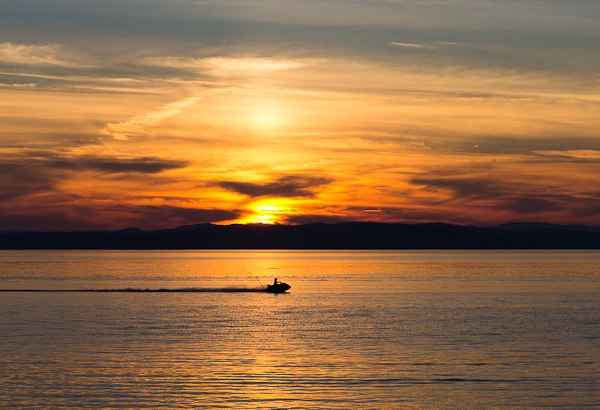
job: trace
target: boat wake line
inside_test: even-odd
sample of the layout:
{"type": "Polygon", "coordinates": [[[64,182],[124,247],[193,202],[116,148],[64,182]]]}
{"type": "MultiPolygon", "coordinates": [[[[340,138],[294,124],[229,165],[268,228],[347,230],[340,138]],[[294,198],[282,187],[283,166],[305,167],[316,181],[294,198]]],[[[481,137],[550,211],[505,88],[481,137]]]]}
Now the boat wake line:
{"type": "Polygon", "coordinates": [[[288,284],[279,281],[275,278],[274,283],[265,287],[261,284],[261,288],[234,287],[216,288],[200,288],[196,287],[176,288],[160,288],[156,289],[130,288],[94,289],[0,289],[0,292],[25,292],[64,293],[85,292],[108,293],[113,293],[117,292],[124,293],[199,293],[213,293],[217,292],[226,293],[241,293],[256,292],[279,293],[284,293],[291,288],[288,284]]]}
{"type": "Polygon", "coordinates": [[[261,288],[193,288],[176,288],[172,289],[164,288],[154,289],[128,288],[106,289],[0,289],[0,292],[32,292],[55,293],[78,293],[85,292],[108,293],[189,293],[216,293],[214,292],[228,293],[266,292],[266,290],[261,288]]]}

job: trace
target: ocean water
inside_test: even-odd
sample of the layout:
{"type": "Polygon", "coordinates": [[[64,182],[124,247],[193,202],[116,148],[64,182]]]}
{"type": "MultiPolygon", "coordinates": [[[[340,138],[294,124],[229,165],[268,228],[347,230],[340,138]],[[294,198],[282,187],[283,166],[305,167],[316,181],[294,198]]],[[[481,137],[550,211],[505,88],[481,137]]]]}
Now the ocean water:
{"type": "Polygon", "coordinates": [[[347,251],[0,251],[0,407],[42,409],[84,408],[241,409],[600,409],[600,252],[347,251]],[[270,294],[257,291],[276,277],[292,286],[287,294],[270,294]],[[80,292],[75,290],[130,290],[143,292],[80,292]],[[187,290],[183,292],[151,292],[158,289],[187,290]]]}

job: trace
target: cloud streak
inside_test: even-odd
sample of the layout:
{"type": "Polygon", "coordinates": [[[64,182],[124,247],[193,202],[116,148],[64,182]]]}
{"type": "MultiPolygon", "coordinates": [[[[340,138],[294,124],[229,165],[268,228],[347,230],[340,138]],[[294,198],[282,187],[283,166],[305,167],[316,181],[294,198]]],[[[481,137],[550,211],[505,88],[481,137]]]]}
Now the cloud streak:
{"type": "Polygon", "coordinates": [[[55,177],[45,172],[43,168],[36,166],[36,164],[18,161],[0,161],[0,176],[2,180],[2,187],[0,191],[0,202],[2,202],[29,195],[42,194],[55,189],[56,181],[55,177]]]}
{"type": "Polygon", "coordinates": [[[265,183],[255,183],[228,181],[223,181],[216,184],[220,187],[253,198],[268,196],[269,197],[304,197],[313,198],[315,194],[312,189],[331,183],[334,180],[327,178],[319,177],[285,176],[273,182],[265,183]]]}
{"type": "Polygon", "coordinates": [[[422,44],[407,43],[397,42],[390,42],[389,44],[400,47],[416,49],[434,49],[434,47],[430,45],[422,44]]]}
{"type": "Polygon", "coordinates": [[[538,187],[534,183],[522,181],[515,183],[493,180],[485,178],[415,178],[410,181],[414,185],[424,186],[426,190],[433,192],[440,190],[448,192],[450,196],[440,203],[453,202],[458,203],[474,210],[478,209],[485,210],[502,211],[513,215],[513,219],[520,220],[521,216],[533,215],[541,218],[545,215],[563,215],[567,218],[572,217],[577,213],[582,212],[588,215],[599,214],[593,209],[600,210],[600,199],[588,193],[580,193],[576,195],[560,193],[546,192],[538,187]]]}
{"type": "Polygon", "coordinates": [[[92,158],[80,158],[69,160],[63,160],[59,159],[53,160],[48,163],[49,168],[76,170],[83,170],[87,169],[100,171],[110,173],[128,173],[132,172],[146,174],[156,174],[164,171],[185,168],[189,163],[182,161],[167,160],[156,158],[138,158],[124,159],[102,158],[92,158]]]}
{"type": "Polygon", "coordinates": [[[47,66],[53,66],[73,68],[89,67],[91,66],[81,61],[81,58],[71,51],[65,49],[62,45],[56,44],[16,44],[9,42],[0,43],[0,64],[12,66],[38,66],[42,67],[47,66]]]}
{"type": "Polygon", "coordinates": [[[144,132],[147,127],[151,127],[156,125],[170,117],[180,114],[184,108],[196,104],[200,97],[189,97],[163,106],[158,109],[158,110],[132,118],[131,120],[115,124],[111,123],[108,124],[99,132],[105,135],[108,135],[118,140],[127,140],[130,136],[137,135],[144,132]]]}

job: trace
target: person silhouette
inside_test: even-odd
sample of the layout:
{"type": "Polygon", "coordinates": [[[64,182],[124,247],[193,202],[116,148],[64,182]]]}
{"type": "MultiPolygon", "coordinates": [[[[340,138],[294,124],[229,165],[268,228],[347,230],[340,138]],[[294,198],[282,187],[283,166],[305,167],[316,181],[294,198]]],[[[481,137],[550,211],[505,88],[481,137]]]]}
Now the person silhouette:
{"type": "Polygon", "coordinates": [[[274,285],[273,283],[274,286],[278,284],[278,280],[276,277],[274,280],[274,285]]]}

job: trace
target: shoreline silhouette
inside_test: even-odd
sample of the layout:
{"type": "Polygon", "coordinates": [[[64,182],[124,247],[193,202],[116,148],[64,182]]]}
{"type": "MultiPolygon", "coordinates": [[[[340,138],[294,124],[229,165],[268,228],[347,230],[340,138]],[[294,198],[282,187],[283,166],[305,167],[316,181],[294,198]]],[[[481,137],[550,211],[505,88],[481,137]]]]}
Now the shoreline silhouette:
{"type": "Polygon", "coordinates": [[[222,225],[203,224],[164,230],[144,231],[135,228],[117,231],[85,232],[0,232],[0,249],[8,250],[31,249],[45,250],[64,249],[142,250],[177,249],[249,249],[401,249],[412,250],[455,249],[600,249],[600,227],[590,227],[578,225],[557,225],[542,223],[517,223],[491,227],[461,226],[441,223],[421,224],[394,224],[363,222],[352,222],[336,224],[278,225],[222,225]]]}

